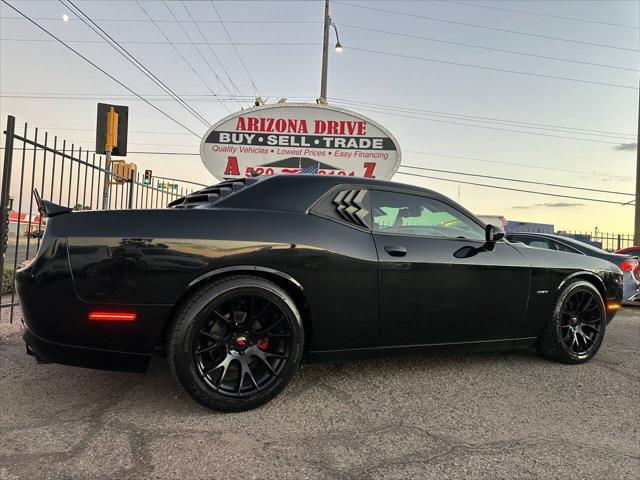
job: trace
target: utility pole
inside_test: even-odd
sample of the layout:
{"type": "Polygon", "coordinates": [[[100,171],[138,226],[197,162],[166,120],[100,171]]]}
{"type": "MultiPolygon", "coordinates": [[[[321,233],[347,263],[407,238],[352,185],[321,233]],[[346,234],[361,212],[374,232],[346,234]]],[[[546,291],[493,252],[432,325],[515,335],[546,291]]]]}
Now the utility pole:
{"type": "Polygon", "coordinates": [[[323,44],[322,65],[321,82],[320,99],[326,101],[327,89],[328,61],[328,50],[329,34],[331,22],[331,19],[329,15],[329,0],[325,0],[324,11],[324,31],[323,44]]]}
{"type": "Polygon", "coordinates": [[[321,86],[319,103],[326,103],[327,91],[328,61],[329,47],[329,41],[330,27],[333,26],[336,37],[335,52],[341,52],[343,48],[339,40],[338,31],[329,14],[329,0],[325,0],[324,9],[324,25],[323,48],[321,82],[321,86]]]}
{"type": "MultiPolygon", "coordinates": [[[[634,245],[640,245],[640,88],[639,88],[638,109],[638,129],[636,149],[636,185],[635,208],[635,216],[634,239],[634,245]]],[[[640,80],[639,82],[639,87],[640,87],[640,80]]]]}

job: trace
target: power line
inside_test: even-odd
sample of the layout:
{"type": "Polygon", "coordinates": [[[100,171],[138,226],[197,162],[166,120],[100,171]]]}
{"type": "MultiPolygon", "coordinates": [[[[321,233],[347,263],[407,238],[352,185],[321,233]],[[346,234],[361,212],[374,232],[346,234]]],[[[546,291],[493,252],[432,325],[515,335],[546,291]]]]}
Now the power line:
{"type": "Polygon", "coordinates": [[[544,78],[568,81],[628,89],[637,90],[637,86],[634,86],[587,80],[578,78],[566,77],[515,70],[472,64],[442,60],[397,53],[369,49],[359,48],[350,45],[349,50],[388,56],[418,60],[422,61],[446,64],[494,71],[544,78]]]}
{"type": "MultiPolygon", "coordinates": [[[[220,67],[225,74],[235,92],[232,92],[225,84],[225,89],[232,95],[235,93],[240,94],[238,87],[232,79],[229,73],[211,45],[207,44],[207,47],[220,66],[220,67]]],[[[191,13],[184,3],[183,6],[187,12],[191,21],[195,26],[198,31],[205,42],[208,40],[206,36],[191,14],[191,13]]],[[[198,47],[194,46],[202,58],[207,64],[211,70],[215,74],[213,68],[204,56],[198,47]]],[[[193,40],[180,21],[178,24],[189,40],[193,43],[193,40]]],[[[165,5],[170,12],[174,20],[178,20],[166,1],[163,0],[165,5]]]]}
{"type": "MultiPolygon", "coordinates": [[[[127,95],[107,92],[105,93],[79,93],[63,92],[59,93],[47,92],[9,92],[3,91],[2,94],[11,95],[30,95],[35,97],[33,98],[42,98],[39,96],[54,95],[59,95],[76,96],[80,97],[84,96],[88,96],[92,97],[97,96],[102,96],[111,98],[120,97],[131,97],[131,95],[127,95]]],[[[256,96],[250,95],[234,95],[236,94],[226,95],[222,94],[216,96],[219,98],[229,100],[254,100],[256,96]]],[[[180,94],[181,97],[193,99],[203,100],[207,99],[212,100],[217,100],[217,99],[208,94],[180,94]]],[[[147,97],[168,98],[173,98],[167,94],[150,94],[143,94],[147,97]]],[[[292,96],[286,98],[293,99],[311,99],[311,96],[292,96]]],[[[270,95],[266,97],[277,97],[277,95],[270,95]]]]}
{"type": "MultiPolygon", "coordinates": [[[[232,38],[214,2],[211,0],[211,4],[215,12],[218,17],[225,32],[227,37],[231,43],[238,58],[246,74],[249,79],[252,86],[255,94],[259,96],[258,90],[254,81],[243,59],[234,43],[232,38]]],[[[185,3],[185,7],[188,11],[188,7],[185,3]]]]}
{"type": "Polygon", "coordinates": [[[451,124],[485,129],[497,131],[503,131],[513,133],[517,133],[555,138],[574,140],[595,143],[599,143],[615,145],[619,145],[621,141],[612,142],[604,140],[598,140],[587,138],[571,137],[551,134],[510,129],[484,125],[451,121],[426,117],[424,116],[399,113],[395,111],[388,111],[377,109],[358,107],[362,111],[382,114],[433,122],[451,124]]]}
{"type": "MultiPolygon", "coordinates": [[[[154,142],[150,143],[130,142],[128,140],[127,144],[130,145],[146,146],[169,147],[182,147],[197,148],[200,146],[196,144],[173,144],[154,142]]],[[[71,142],[78,145],[83,144],[90,145],[88,146],[94,145],[94,139],[86,139],[82,140],[76,139],[67,139],[67,142],[71,142]]],[[[88,150],[95,150],[92,148],[88,148],[88,150]]]]}
{"type": "MultiPolygon", "coordinates": [[[[200,81],[209,91],[212,95],[217,96],[210,87],[198,73],[195,68],[184,56],[170,40],[161,28],[154,22],[152,18],[143,6],[140,1],[135,1],[138,6],[152,23],[154,26],[167,41],[171,45],[174,50],[180,57],[187,66],[191,69],[194,74],[200,81]]],[[[220,102],[227,111],[230,112],[229,108],[225,104],[220,102]]]]}
{"type": "Polygon", "coordinates": [[[618,132],[589,129],[560,125],[526,122],[514,120],[491,117],[468,115],[448,112],[428,110],[403,106],[366,102],[362,101],[333,98],[332,101],[336,101],[348,104],[369,106],[385,108],[411,112],[431,114],[448,117],[459,118],[474,120],[482,120],[491,123],[500,123],[510,124],[518,126],[532,126],[533,128],[542,127],[548,130],[558,129],[558,131],[564,131],[567,133],[579,133],[573,130],[585,132],[589,134],[608,134],[605,136],[635,138],[635,134],[618,132]]]}
{"type": "MultiPolygon", "coordinates": [[[[321,24],[323,21],[311,20],[225,20],[225,23],[230,24],[321,24]]],[[[106,18],[95,18],[94,21],[105,22],[131,22],[148,23],[150,20],[140,19],[132,19],[124,18],[120,19],[106,18]]],[[[61,17],[29,17],[35,20],[55,21],[60,23],[61,17]]],[[[223,23],[219,20],[210,20],[200,19],[195,21],[196,23],[205,24],[212,23],[216,24],[223,23]]],[[[23,18],[14,16],[0,16],[0,19],[17,20],[24,20],[23,18]]],[[[154,20],[159,23],[181,23],[176,19],[171,20],[154,20]]],[[[68,21],[77,21],[82,20],[79,18],[70,17],[68,21]]]]}
{"type": "MultiPolygon", "coordinates": [[[[38,129],[41,131],[55,130],[72,131],[95,132],[95,129],[81,128],[58,127],[58,126],[53,127],[33,126],[29,126],[28,128],[33,130],[38,129]]],[[[129,130],[128,133],[147,134],[175,135],[191,135],[187,133],[178,132],[156,131],[149,131],[129,130]]],[[[6,128],[6,125],[0,125],[2,129],[6,128]]]]}
{"type": "Polygon", "coordinates": [[[109,45],[117,52],[160,87],[166,92],[173,96],[176,101],[206,126],[210,124],[208,120],[187,103],[169,87],[123,47],[70,0],[59,0],[61,4],[79,13],[82,17],[83,23],[89,27],[92,31],[108,41],[109,45]]]}
{"type": "MultiPolygon", "coordinates": [[[[120,41],[119,44],[144,45],[200,45],[223,46],[251,46],[253,47],[260,46],[321,46],[322,42],[234,42],[233,44],[229,42],[180,42],[142,41],[120,41]]],[[[0,41],[31,42],[43,42],[52,43],[55,41],[48,39],[32,39],[22,38],[2,37],[0,41]]],[[[109,43],[103,40],[65,40],[69,43],[79,43],[102,44],[109,43]]]]}
{"type": "Polygon", "coordinates": [[[504,8],[486,5],[449,0],[438,0],[444,3],[455,4],[478,8],[490,9],[494,10],[538,16],[573,21],[595,24],[619,27],[633,29],[640,29],[640,26],[629,25],[599,21],[581,18],[548,14],[543,13],[504,8]]]}
{"type": "MultiPolygon", "coordinates": [[[[114,95],[108,94],[100,96],[94,95],[83,95],[61,94],[50,96],[46,95],[20,94],[0,94],[0,98],[27,98],[45,100],[103,100],[106,98],[116,100],[138,101],[137,97],[130,95],[114,95]]],[[[200,95],[196,96],[182,95],[183,98],[188,99],[192,102],[231,102],[238,103],[242,109],[249,107],[239,102],[245,102],[250,103],[252,107],[255,99],[254,95],[246,98],[238,97],[229,97],[225,98],[200,95]]],[[[148,99],[158,101],[175,101],[171,96],[167,95],[146,96],[148,99]]],[[[301,100],[313,100],[309,97],[287,97],[291,100],[298,98],[301,100]]]]}
{"type": "MultiPolygon", "coordinates": [[[[635,138],[634,134],[628,133],[589,129],[562,125],[538,123],[492,117],[460,114],[459,113],[438,111],[402,106],[376,103],[338,98],[333,98],[331,102],[354,108],[371,107],[401,112],[431,115],[438,117],[467,120],[500,125],[504,125],[545,130],[584,135],[603,136],[622,139],[635,138]]],[[[124,100],[136,99],[136,96],[110,93],[94,93],[78,94],[66,92],[0,92],[0,98],[62,99],[97,100],[106,98],[124,100]]],[[[193,101],[218,101],[227,102],[240,100],[253,103],[254,97],[249,95],[243,96],[234,96],[218,95],[213,98],[209,95],[203,94],[180,94],[184,98],[193,101]]],[[[172,99],[169,95],[144,94],[145,97],[159,101],[172,99]]],[[[313,97],[288,97],[289,99],[299,101],[310,101],[313,97]]],[[[273,94],[268,97],[275,97],[273,94]]]]}
{"type": "MultiPolygon", "coordinates": [[[[128,151],[127,154],[136,154],[159,155],[184,156],[200,156],[200,153],[172,152],[166,152],[144,151],[128,151]]],[[[24,150],[25,152],[30,151],[41,151],[40,149],[26,148],[24,150]]],[[[0,150],[4,150],[6,148],[0,145],[0,150]]],[[[91,151],[93,149],[87,148],[85,150],[91,151]]],[[[1,0],[4,2],[7,0],[1,0]]],[[[24,149],[20,149],[21,152],[24,149]]],[[[77,145],[80,146],[85,146],[83,145],[77,145]]]]}
{"type": "Polygon", "coordinates": [[[635,196],[635,194],[631,193],[613,191],[568,185],[543,182],[528,180],[516,179],[512,178],[470,173],[447,170],[430,168],[403,164],[402,167],[426,171],[431,171],[441,173],[453,174],[473,177],[522,183],[544,186],[570,189],[612,194],[618,195],[635,196]]]}
{"type": "Polygon", "coordinates": [[[534,165],[494,160],[482,159],[474,157],[439,153],[413,150],[403,150],[404,153],[408,153],[431,156],[451,158],[462,160],[496,164],[528,168],[533,168],[537,170],[558,171],[556,172],[574,173],[584,175],[590,175],[602,177],[616,178],[622,180],[628,180],[629,177],[596,172],[590,172],[577,170],[563,169],[551,167],[545,167],[538,165],[534,165]]]}
{"type": "Polygon", "coordinates": [[[169,177],[157,176],[154,175],[153,178],[157,179],[174,181],[196,185],[204,187],[207,187],[207,185],[197,182],[169,177]]]}
{"type": "Polygon", "coordinates": [[[529,33],[489,26],[468,23],[416,14],[412,14],[395,10],[383,9],[366,5],[359,5],[348,2],[336,0],[336,3],[358,8],[416,18],[433,21],[454,24],[463,26],[502,32],[520,35],[559,41],[592,46],[636,52],[640,50],[636,49],[576,40],[540,34],[529,33]]]}
{"type": "MultiPolygon", "coordinates": [[[[478,177],[492,179],[547,186],[605,193],[623,195],[635,195],[627,193],[567,185],[541,182],[477,174],[437,169],[408,165],[401,165],[401,167],[431,171],[468,176],[478,177]]],[[[453,155],[437,154],[431,154],[424,152],[407,151],[407,153],[423,153],[421,154],[444,156],[496,163],[513,166],[520,166],[532,168],[539,170],[559,170],[531,165],[517,164],[511,163],[477,159],[469,157],[462,157],[453,155]]],[[[150,151],[129,151],[128,153],[135,154],[158,155],[185,156],[200,156],[200,153],[184,152],[150,151]]],[[[571,172],[591,175],[604,176],[608,176],[616,178],[623,178],[625,177],[614,176],[589,172],[584,172],[568,170],[560,170],[571,172]]],[[[179,145],[159,144],[155,143],[153,145],[177,146],[179,145]]],[[[407,171],[406,175],[422,176],[421,175],[409,173],[407,171]]],[[[458,181],[451,179],[441,179],[448,181],[458,181]]],[[[620,202],[607,202],[611,203],[624,204],[620,202]]],[[[25,149],[25,151],[33,151],[33,149],[25,149]]],[[[514,189],[503,187],[509,191],[514,189]]],[[[469,182],[460,181],[459,183],[469,183],[469,182]]],[[[5,148],[0,146],[0,150],[5,148]]],[[[439,179],[436,177],[426,177],[439,179]]],[[[476,185],[474,182],[469,184],[476,185]]],[[[517,191],[526,191],[524,190],[514,190],[517,191]]],[[[541,193],[539,192],[530,192],[533,193],[541,193]]],[[[477,185],[483,186],[481,183],[477,185]]]]}
{"type": "Polygon", "coordinates": [[[146,151],[132,151],[127,153],[138,154],[159,155],[168,155],[177,156],[181,155],[186,156],[200,156],[200,153],[196,153],[176,152],[166,152],[146,151]]]}
{"type": "Polygon", "coordinates": [[[502,49],[461,42],[451,41],[411,34],[358,26],[339,23],[338,26],[343,27],[392,35],[400,37],[416,39],[453,45],[492,51],[538,58],[565,62],[605,68],[618,69],[627,71],[638,72],[638,69],[596,63],[543,55],[519,51],[502,49]]]}
{"type": "Polygon", "coordinates": [[[79,52],[49,31],[31,19],[25,14],[16,8],[5,0],[0,0],[5,4],[38,28],[56,40],[61,44],[97,69],[131,93],[146,103],[164,116],[172,121],[187,131],[198,137],[201,136],[158,107],[130,88],[122,82],[113,76],[79,52]]]}
{"type": "Polygon", "coordinates": [[[562,198],[596,202],[619,205],[627,205],[623,202],[585,197],[572,196],[560,194],[556,194],[545,192],[507,187],[459,180],[449,179],[440,177],[430,176],[412,173],[398,171],[397,173],[400,174],[410,176],[430,179],[470,185],[489,188],[511,191],[525,193],[562,198]]]}
{"type": "MultiPolygon", "coordinates": [[[[609,142],[609,141],[549,134],[532,131],[527,131],[496,127],[471,123],[467,123],[422,116],[418,113],[412,114],[412,112],[405,114],[398,111],[364,107],[357,104],[353,104],[348,102],[334,101],[333,103],[339,106],[351,107],[355,106],[361,111],[414,119],[425,121],[486,129],[490,130],[541,136],[552,138],[556,138],[614,145],[618,145],[628,139],[621,137],[615,142],[609,142]]],[[[88,101],[109,99],[118,100],[124,100],[133,101],[131,97],[114,96],[110,95],[100,96],[67,96],[63,94],[52,96],[20,95],[0,94],[0,98],[27,98],[62,101],[63,100],[81,100],[88,101]]],[[[193,101],[237,102],[237,99],[227,98],[201,98],[185,97],[193,101]]],[[[154,98],[154,101],[171,101],[171,97],[154,98]]],[[[585,135],[600,135],[576,132],[567,132],[569,133],[585,135]]],[[[252,101],[247,98],[247,102],[252,101]]]]}

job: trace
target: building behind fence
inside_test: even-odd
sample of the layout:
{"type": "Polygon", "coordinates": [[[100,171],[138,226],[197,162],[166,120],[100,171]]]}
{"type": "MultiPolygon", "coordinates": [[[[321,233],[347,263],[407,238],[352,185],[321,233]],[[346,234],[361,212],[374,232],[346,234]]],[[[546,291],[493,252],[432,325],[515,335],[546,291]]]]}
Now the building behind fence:
{"type": "Polygon", "coordinates": [[[163,208],[171,201],[190,193],[200,185],[194,182],[166,182],[145,184],[140,171],[132,171],[128,178],[119,175],[107,167],[105,156],[94,153],[35,128],[30,128],[26,123],[17,130],[14,117],[9,116],[6,124],[0,198],[2,209],[0,228],[0,283],[3,289],[0,308],[11,308],[10,319],[17,304],[15,289],[10,288],[13,282],[3,281],[4,276],[11,276],[19,264],[33,257],[39,247],[46,220],[38,214],[32,190],[37,189],[43,199],[78,210],[102,210],[105,183],[109,193],[108,209],[163,208]],[[11,290],[9,298],[4,294],[6,286],[11,290]]]}

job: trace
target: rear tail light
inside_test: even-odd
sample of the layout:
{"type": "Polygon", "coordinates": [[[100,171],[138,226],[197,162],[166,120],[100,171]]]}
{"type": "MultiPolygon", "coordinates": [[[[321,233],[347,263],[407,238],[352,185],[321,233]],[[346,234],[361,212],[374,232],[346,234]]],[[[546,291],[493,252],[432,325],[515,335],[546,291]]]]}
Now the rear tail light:
{"type": "Polygon", "coordinates": [[[135,321],[137,317],[136,313],[122,312],[98,311],[93,311],[88,314],[89,320],[98,321],[121,321],[126,322],[135,321]]]}
{"type": "Polygon", "coordinates": [[[632,258],[621,260],[620,267],[623,271],[627,271],[631,272],[638,269],[640,265],[640,264],[637,259],[633,258],[632,258]]]}

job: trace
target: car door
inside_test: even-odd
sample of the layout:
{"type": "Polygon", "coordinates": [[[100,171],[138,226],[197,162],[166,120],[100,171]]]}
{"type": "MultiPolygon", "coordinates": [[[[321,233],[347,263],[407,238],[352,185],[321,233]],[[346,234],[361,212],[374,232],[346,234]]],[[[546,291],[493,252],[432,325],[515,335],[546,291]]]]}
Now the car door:
{"type": "Polygon", "coordinates": [[[372,230],[379,258],[380,317],[382,338],[385,345],[410,345],[483,341],[516,338],[525,316],[529,292],[530,266],[523,256],[505,241],[498,241],[491,252],[484,249],[484,227],[452,203],[444,199],[387,190],[371,189],[372,230]]]}

